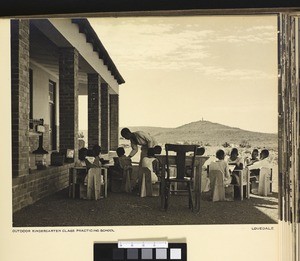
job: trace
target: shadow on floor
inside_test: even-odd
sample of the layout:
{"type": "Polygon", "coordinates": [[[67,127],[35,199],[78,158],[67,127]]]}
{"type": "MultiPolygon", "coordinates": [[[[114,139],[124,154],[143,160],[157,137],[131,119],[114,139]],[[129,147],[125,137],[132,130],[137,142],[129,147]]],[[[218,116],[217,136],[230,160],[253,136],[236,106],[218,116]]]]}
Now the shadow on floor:
{"type": "Polygon", "coordinates": [[[277,223],[278,217],[278,197],[277,193],[273,193],[270,197],[262,197],[251,195],[251,199],[246,199],[242,201],[224,202],[209,202],[204,194],[201,202],[201,209],[199,213],[192,213],[188,208],[188,200],[186,196],[171,196],[170,201],[170,205],[168,211],[164,211],[160,209],[160,197],[151,197],[141,198],[134,194],[118,193],[109,193],[108,198],[95,201],[91,201],[80,199],[72,199],[68,198],[68,189],[65,189],[52,195],[42,199],[32,205],[20,210],[13,214],[13,227],[36,227],[59,226],[94,226],[161,225],[210,224],[273,224],[277,223]]]}

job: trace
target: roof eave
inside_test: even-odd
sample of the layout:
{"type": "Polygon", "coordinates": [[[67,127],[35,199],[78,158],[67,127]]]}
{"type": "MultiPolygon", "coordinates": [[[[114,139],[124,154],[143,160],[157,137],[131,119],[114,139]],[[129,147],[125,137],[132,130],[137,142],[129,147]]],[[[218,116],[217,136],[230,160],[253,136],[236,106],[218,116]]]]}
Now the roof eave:
{"type": "Polygon", "coordinates": [[[103,60],[104,63],[112,74],[114,78],[115,78],[119,85],[125,83],[125,81],[112,60],[107,51],[94,30],[87,19],[83,18],[75,18],[77,19],[72,19],[72,23],[76,23],[79,27],[79,31],[80,33],[84,33],[86,36],[87,42],[89,42],[93,45],[93,49],[98,52],[99,56],[99,58],[103,60]]]}

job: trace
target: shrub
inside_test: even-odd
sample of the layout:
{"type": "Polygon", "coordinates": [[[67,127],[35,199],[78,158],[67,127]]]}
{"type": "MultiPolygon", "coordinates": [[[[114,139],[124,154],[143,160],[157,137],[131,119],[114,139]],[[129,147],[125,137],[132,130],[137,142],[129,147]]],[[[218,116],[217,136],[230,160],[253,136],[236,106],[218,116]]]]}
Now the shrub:
{"type": "Polygon", "coordinates": [[[225,148],[231,147],[229,146],[231,145],[227,142],[226,142],[221,145],[225,148]]]}
{"type": "Polygon", "coordinates": [[[242,148],[250,148],[251,146],[251,144],[246,140],[242,140],[239,146],[242,148]]]}

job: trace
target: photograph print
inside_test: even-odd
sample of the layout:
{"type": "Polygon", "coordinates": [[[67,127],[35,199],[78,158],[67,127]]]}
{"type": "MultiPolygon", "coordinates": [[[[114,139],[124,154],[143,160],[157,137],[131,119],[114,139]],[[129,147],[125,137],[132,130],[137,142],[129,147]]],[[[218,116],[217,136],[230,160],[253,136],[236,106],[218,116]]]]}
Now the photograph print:
{"type": "Polygon", "coordinates": [[[11,19],[11,84],[12,102],[11,107],[12,127],[12,191],[13,227],[98,226],[249,224],[276,224],[278,220],[278,38],[277,15],[236,15],[178,16],[146,16],[74,18],[11,19]]]}

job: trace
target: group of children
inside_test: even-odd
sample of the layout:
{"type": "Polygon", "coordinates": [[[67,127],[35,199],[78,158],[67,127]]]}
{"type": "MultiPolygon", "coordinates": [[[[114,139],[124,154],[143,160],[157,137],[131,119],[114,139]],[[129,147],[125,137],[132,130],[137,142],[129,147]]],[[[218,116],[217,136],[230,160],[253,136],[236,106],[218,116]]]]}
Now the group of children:
{"type": "MultiPolygon", "coordinates": [[[[162,150],[162,148],[158,145],[152,148],[148,148],[147,152],[147,156],[142,159],[140,164],[139,169],[143,168],[143,167],[148,169],[151,173],[151,182],[155,184],[158,180],[158,178],[157,174],[159,170],[159,162],[155,156],[156,154],[160,154],[162,150]]],[[[118,158],[117,162],[115,159],[115,165],[114,167],[116,171],[117,172],[121,170],[125,170],[132,168],[132,163],[131,158],[125,155],[125,151],[123,147],[119,147],[116,151],[118,158]]],[[[138,174],[136,177],[133,175],[129,178],[132,180],[132,190],[135,188],[140,189],[138,188],[139,184],[139,179],[142,177],[138,177],[141,175],[140,170],[138,174]]],[[[134,173],[131,171],[132,175],[134,173]]]]}
{"type": "MultiPolygon", "coordinates": [[[[87,171],[84,171],[84,175],[79,176],[79,179],[83,179],[78,181],[80,183],[84,183],[82,184],[87,185],[88,181],[88,172],[90,168],[101,168],[103,160],[101,157],[101,147],[97,144],[92,147],[92,149],[88,149],[84,147],[78,150],[78,159],[75,163],[74,167],[85,167],[87,171]]],[[[103,176],[101,176],[101,184],[103,184],[104,183],[103,176]]]]}
{"type": "MultiPolygon", "coordinates": [[[[253,150],[250,157],[245,158],[239,157],[239,153],[237,148],[233,148],[230,153],[229,157],[226,159],[224,150],[220,149],[216,151],[216,158],[214,157],[209,159],[204,163],[202,175],[204,180],[202,188],[202,191],[209,191],[209,183],[210,181],[207,175],[208,171],[217,170],[222,172],[223,176],[224,185],[227,186],[230,184],[234,185],[239,183],[239,178],[233,170],[242,170],[246,168],[250,173],[250,182],[257,182],[261,167],[270,168],[269,156],[269,152],[267,149],[263,149],[260,153],[260,157],[258,157],[259,151],[256,149],[253,150]]],[[[240,192],[237,187],[235,187],[234,196],[236,198],[240,197],[240,192]]]]}
{"type": "MultiPolygon", "coordinates": [[[[91,150],[84,147],[78,150],[78,159],[75,163],[75,167],[81,167],[86,168],[84,175],[80,175],[79,178],[82,179],[77,182],[87,185],[88,175],[90,168],[101,168],[105,160],[101,156],[101,147],[98,145],[94,145],[91,150]]],[[[114,166],[111,170],[111,180],[115,178],[123,179],[123,171],[130,173],[130,179],[134,182],[129,186],[128,184],[123,186],[122,190],[128,192],[135,188],[138,184],[138,175],[135,181],[132,172],[132,162],[131,158],[125,155],[125,151],[123,147],[118,147],[116,151],[117,156],[114,160],[114,166]],[[127,188],[131,187],[131,189],[127,188]]],[[[155,158],[155,154],[160,154],[162,150],[161,146],[156,146],[153,148],[149,148],[148,151],[147,156],[142,159],[140,167],[144,167],[148,168],[151,172],[151,180],[153,184],[158,180],[157,173],[159,169],[159,161],[155,158]]],[[[101,184],[103,184],[103,178],[101,175],[101,184]]]]}
{"type": "MultiPolygon", "coordinates": [[[[219,170],[223,173],[224,181],[224,185],[234,184],[238,184],[238,179],[229,167],[233,165],[235,170],[247,167],[251,173],[251,176],[257,178],[259,174],[259,169],[263,167],[271,167],[268,160],[269,152],[267,149],[263,149],[260,153],[260,158],[259,155],[259,151],[256,149],[253,150],[250,157],[245,158],[239,157],[238,148],[233,148],[230,153],[229,157],[225,159],[226,156],[224,150],[220,149],[216,152],[216,157],[210,157],[204,164],[202,168],[202,191],[209,191],[209,177],[207,176],[208,170],[219,170]]],[[[75,163],[75,167],[86,167],[88,171],[90,168],[99,168],[103,165],[103,160],[101,157],[101,147],[98,145],[94,145],[92,149],[82,148],[79,151],[78,159],[75,163]]],[[[151,174],[151,182],[156,183],[159,179],[158,174],[160,167],[159,160],[154,156],[161,153],[162,149],[161,146],[156,146],[152,148],[148,148],[147,156],[142,159],[138,168],[147,168],[151,174]]],[[[125,155],[125,151],[123,147],[118,147],[116,151],[117,155],[117,160],[115,160],[114,175],[118,175],[119,172],[122,177],[122,171],[130,169],[130,180],[133,182],[130,191],[131,190],[138,185],[139,176],[133,177],[132,174],[132,162],[131,158],[125,155]]],[[[199,147],[197,150],[197,155],[204,155],[205,151],[205,147],[199,147]]],[[[103,183],[103,177],[100,182],[103,183]]]]}
{"type": "Polygon", "coordinates": [[[78,150],[78,159],[75,163],[75,167],[88,167],[86,168],[95,167],[101,167],[103,159],[99,156],[101,156],[101,147],[98,144],[94,145],[92,149],[88,149],[84,147],[78,150]]]}

